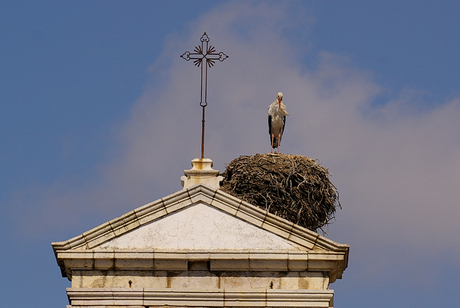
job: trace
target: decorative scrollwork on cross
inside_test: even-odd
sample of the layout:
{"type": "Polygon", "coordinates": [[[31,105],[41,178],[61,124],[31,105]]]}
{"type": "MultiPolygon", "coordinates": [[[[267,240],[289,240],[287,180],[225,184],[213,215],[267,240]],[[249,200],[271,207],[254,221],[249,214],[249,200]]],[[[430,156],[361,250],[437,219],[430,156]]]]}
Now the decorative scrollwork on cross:
{"type": "Polygon", "coordinates": [[[215,48],[211,45],[208,44],[210,40],[205,31],[200,40],[202,45],[196,46],[193,53],[187,51],[179,56],[188,61],[193,60],[194,65],[201,68],[201,84],[200,105],[203,109],[202,122],[202,131],[201,154],[201,158],[204,158],[204,139],[205,117],[205,108],[207,105],[207,69],[213,67],[218,59],[221,63],[228,57],[225,53],[221,52],[217,53],[215,48]],[[203,61],[207,62],[203,65],[203,61]]]}

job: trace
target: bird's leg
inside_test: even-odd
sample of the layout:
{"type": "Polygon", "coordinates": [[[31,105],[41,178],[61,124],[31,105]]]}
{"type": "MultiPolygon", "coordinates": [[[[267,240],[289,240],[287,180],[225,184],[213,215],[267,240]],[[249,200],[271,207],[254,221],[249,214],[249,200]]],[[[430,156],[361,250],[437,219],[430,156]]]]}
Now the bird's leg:
{"type": "Polygon", "coordinates": [[[273,154],[273,145],[274,139],[274,135],[272,132],[271,137],[271,150],[270,154],[273,154]]]}
{"type": "Polygon", "coordinates": [[[277,154],[279,154],[280,143],[281,139],[281,132],[279,132],[278,137],[278,143],[277,154]]]}

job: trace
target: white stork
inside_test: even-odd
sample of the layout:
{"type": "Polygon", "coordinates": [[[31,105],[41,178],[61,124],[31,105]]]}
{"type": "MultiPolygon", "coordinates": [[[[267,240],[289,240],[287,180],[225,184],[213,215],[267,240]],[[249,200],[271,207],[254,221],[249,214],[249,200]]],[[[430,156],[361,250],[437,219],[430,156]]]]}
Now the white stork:
{"type": "Polygon", "coordinates": [[[277,95],[277,99],[269,106],[268,111],[268,119],[269,131],[271,143],[271,154],[274,148],[278,148],[277,152],[279,155],[279,148],[281,140],[283,134],[286,121],[286,116],[290,115],[286,110],[286,106],[282,103],[283,95],[280,91],[277,95]]]}

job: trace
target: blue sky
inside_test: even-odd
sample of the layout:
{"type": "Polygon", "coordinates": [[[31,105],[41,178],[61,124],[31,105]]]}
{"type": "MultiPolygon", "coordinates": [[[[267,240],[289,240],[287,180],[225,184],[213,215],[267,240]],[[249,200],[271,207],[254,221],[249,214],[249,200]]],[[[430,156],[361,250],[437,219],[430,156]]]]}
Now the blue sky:
{"type": "Polygon", "coordinates": [[[69,239],[137,207],[181,189],[179,176],[200,153],[199,69],[179,57],[185,50],[192,50],[205,30],[209,34],[212,45],[230,56],[210,70],[206,141],[206,156],[213,159],[215,168],[223,171],[226,163],[239,156],[268,152],[269,144],[266,123],[267,107],[282,90],[289,115],[281,152],[314,157],[332,172],[332,182],[338,187],[343,208],[327,232],[330,239],[351,245],[349,266],[342,278],[330,286],[336,291],[335,307],[415,307],[454,306],[459,303],[460,255],[459,226],[460,206],[456,192],[460,184],[460,53],[460,4],[453,1],[81,1],[1,1],[0,8],[0,229],[2,274],[0,300],[7,307],[64,307],[67,303],[65,288],[71,284],[61,276],[49,243],[69,239]]]}

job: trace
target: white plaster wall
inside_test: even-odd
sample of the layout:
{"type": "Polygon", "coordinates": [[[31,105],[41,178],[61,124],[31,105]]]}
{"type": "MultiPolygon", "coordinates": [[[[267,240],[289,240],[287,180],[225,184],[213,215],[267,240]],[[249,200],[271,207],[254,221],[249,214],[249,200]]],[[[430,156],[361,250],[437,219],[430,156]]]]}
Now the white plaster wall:
{"type": "Polygon", "coordinates": [[[202,203],[198,203],[178,212],[169,215],[102,244],[99,248],[104,249],[146,249],[151,248],[162,249],[233,250],[300,250],[298,246],[277,235],[257,227],[234,216],[202,203]]]}

